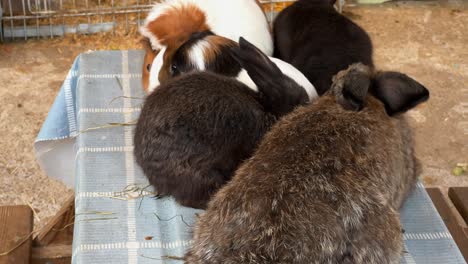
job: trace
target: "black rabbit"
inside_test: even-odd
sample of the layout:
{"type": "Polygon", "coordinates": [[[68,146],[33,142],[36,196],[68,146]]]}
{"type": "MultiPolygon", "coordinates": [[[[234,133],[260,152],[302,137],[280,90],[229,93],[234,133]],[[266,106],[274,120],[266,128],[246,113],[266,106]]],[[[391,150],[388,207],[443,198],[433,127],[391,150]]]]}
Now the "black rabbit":
{"type": "Polygon", "coordinates": [[[352,63],[360,62],[369,66],[373,66],[372,53],[372,43],[367,33],[360,27],[334,9],[335,0],[299,0],[282,11],[274,21],[274,41],[275,47],[274,56],[291,64],[303,73],[315,87],[320,96],[331,87],[333,76],[340,71],[345,69],[352,63]]]}
{"type": "Polygon", "coordinates": [[[232,78],[205,72],[188,73],[180,76],[160,86],[147,97],[136,127],[134,140],[136,160],[160,195],[172,195],[181,205],[204,209],[207,202],[213,193],[230,179],[232,175],[242,161],[250,157],[257,144],[273,123],[281,116],[291,111],[298,105],[306,104],[309,100],[307,92],[290,78],[282,74],[278,67],[272,62],[261,51],[245,40],[241,39],[239,48],[231,52],[241,65],[245,64],[248,72],[261,81],[257,82],[259,93],[232,78]]]}

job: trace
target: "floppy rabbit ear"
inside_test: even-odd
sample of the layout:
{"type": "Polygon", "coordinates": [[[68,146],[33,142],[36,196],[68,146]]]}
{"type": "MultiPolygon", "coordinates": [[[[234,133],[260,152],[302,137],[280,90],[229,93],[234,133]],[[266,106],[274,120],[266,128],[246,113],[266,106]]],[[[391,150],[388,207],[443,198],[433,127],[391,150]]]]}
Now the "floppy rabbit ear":
{"type": "Polygon", "coordinates": [[[231,49],[233,58],[244,68],[249,76],[256,85],[260,93],[259,100],[265,109],[278,117],[290,112],[299,105],[306,104],[309,100],[308,96],[304,88],[288,76],[284,75],[277,65],[271,61],[269,57],[248,41],[241,37],[239,41],[239,47],[231,49]]]}
{"type": "Polygon", "coordinates": [[[419,104],[428,100],[429,96],[429,92],[423,85],[406,75],[398,72],[381,72],[376,75],[371,91],[373,95],[384,103],[387,112],[390,116],[410,110],[419,104]]]}

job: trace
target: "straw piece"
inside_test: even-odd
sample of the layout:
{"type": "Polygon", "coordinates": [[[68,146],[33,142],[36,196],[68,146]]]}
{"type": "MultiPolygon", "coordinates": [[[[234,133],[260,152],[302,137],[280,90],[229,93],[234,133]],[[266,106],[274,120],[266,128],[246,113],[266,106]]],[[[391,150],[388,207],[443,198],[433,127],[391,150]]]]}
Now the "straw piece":
{"type": "Polygon", "coordinates": [[[85,219],[78,221],[81,222],[89,222],[94,221],[107,220],[111,220],[118,219],[118,217],[112,217],[110,218],[97,218],[85,219]]]}
{"type": "Polygon", "coordinates": [[[149,259],[158,260],[177,260],[182,261],[186,260],[182,257],[173,256],[167,255],[161,256],[161,258],[159,258],[151,257],[140,254],[141,257],[149,259]]]}
{"type": "Polygon", "coordinates": [[[139,97],[123,96],[118,96],[114,98],[107,104],[109,105],[111,104],[118,99],[122,98],[127,99],[133,99],[144,100],[144,98],[139,97]]]}
{"type": "Polygon", "coordinates": [[[159,221],[163,221],[165,222],[170,221],[177,217],[180,217],[182,222],[187,226],[190,227],[194,227],[190,225],[184,220],[184,219],[182,215],[176,215],[168,219],[163,219],[155,213],[154,214],[159,221]]]}
{"type": "Polygon", "coordinates": [[[115,77],[118,83],[121,90],[123,90],[123,86],[120,80],[116,75],[115,77]]]}
{"type": "Polygon", "coordinates": [[[92,214],[101,215],[112,215],[117,213],[109,212],[93,211],[85,211],[87,212],[80,213],[75,215],[88,215],[92,214]]]}

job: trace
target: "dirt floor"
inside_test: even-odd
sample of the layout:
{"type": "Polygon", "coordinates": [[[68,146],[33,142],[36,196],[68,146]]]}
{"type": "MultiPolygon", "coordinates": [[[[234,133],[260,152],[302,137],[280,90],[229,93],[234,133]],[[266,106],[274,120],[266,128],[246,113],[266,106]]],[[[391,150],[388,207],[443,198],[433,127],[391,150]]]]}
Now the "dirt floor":
{"type": "MultiPolygon", "coordinates": [[[[374,54],[376,65],[382,69],[389,69],[404,72],[421,82],[432,92],[430,101],[409,113],[414,126],[417,140],[417,152],[425,168],[421,177],[426,186],[468,186],[468,176],[453,176],[450,171],[459,163],[468,163],[468,7],[455,2],[450,5],[414,2],[405,4],[390,3],[376,6],[345,7],[345,13],[368,31],[372,38],[375,48],[374,54]]],[[[73,193],[62,184],[47,177],[35,162],[33,142],[61,85],[76,55],[87,50],[138,48],[137,35],[133,34],[126,36],[113,36],[109,35],[68,37],[63,39],[22,41],[0,44],[0,134],[4,136],[0,137],[0,205],[19,204],[30,204],[37,212],[36,227],[40,227],[58,210],[68,194],[73,193]]]]}

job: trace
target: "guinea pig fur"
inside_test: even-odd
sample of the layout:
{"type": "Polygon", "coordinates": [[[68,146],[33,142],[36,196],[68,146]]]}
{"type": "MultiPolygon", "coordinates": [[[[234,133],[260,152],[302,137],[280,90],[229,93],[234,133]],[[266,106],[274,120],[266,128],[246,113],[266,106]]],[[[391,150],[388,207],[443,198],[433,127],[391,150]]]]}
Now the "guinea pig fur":
{"type": "MultiPolygon", "coordinates": [[[[304,88],[308,95],[311,101],[318,96],[317,92],[312,84],[302,73],[290,64],[276,58],[269,57],[247,40],[241,37],[238,43],[226,38],[215,35],[209,31],[195,33],[175,52],[170,69],[171,76],[177,76],[181,74],[193,71],[208,71],[235,78],[255,91],[258,91],[258,87],[248,74],[246,70],[235,58],[232,54],[236,47],[241,46],[245,47],[249,46],[249,50],[255,50],[255,52],[264,54],[260,60],[268,60],[274,63],[284,75],[292,79],[303,88],[304,88]]],[[[257,63],[264,63],[260,61],[257,63]]]]}
{"type": "Polygon", "coordinates": [[[254,0],[232,0],[228,1],[210,0],[166,0],[159,3],[156,3],[140,28],[140,32],[151,44],[153,51],[157,53],[159,64],[149,66],[146,61],[143,70],[150,68],[156,73],[150,76],[156,77],[151,80],[143,79],[143,84],[150,83],[152,84],[143,88],[149,93],[160,83],[168,80],[169,67],[172,55],[189,37],[193,33],[207,30],[211,30],[217,34],[231,39],[237,41],[241,35],[246,37],[267,54],[271,55],[273,51],[273,43],[266,18],[258,2],[254,0]]]}
{"type": "Polygon", "coordinates": [[[324,94],[331,86],[333,76],[340,71],[345,69],[351,64],[359,62],[373,67],[372,52],[372,42],[368,35],[363,29],[346,17],[336,11],[333,5],[336,0],[299,0],[279,13],[273,25],[275,51],[274,56],[291,64],[303,73],[315,87],[320,95],[324,94]]]}
{"type": "Polygon", "coordinates": [[[205,212],[201,214],[194,230],[194,242],[185,257],[185,263],[193,264],[238,263],[293,264],[326,263],[366,263],[371,264],[399,263],[403,250],[401,227],[397,210],[415,184],[419,170],[419,164],[414,155],[412,132],[402,113],[408,109],[428,99],[429,93],[425,87],[401,73],[373,73],[371,69],[357,63],[339,74],[329,92],[307,106],[300,107],[277,122],[264,137],[252,157],[241,166],[230,181],[214,195],[205,212]],[[349,105],[345,100],[353,100],[349,105]]]}

